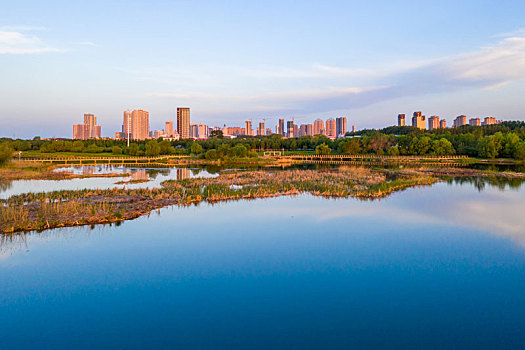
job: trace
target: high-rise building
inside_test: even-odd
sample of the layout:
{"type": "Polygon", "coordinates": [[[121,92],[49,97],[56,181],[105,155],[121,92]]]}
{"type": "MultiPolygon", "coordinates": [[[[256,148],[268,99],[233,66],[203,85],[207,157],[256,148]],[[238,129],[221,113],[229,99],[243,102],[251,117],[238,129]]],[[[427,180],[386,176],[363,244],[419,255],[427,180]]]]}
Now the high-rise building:
{"type": "Polygon", "coordinates": [[[347,118],[345,117],[340,117],[336,118],[336,136],[338,137],[344,137],[347,131],[347,118]]]}
{"type": "Polygon", "coordinates": [[[290,138],[291,138],[295,137],[294,132],[294,124],[293,120],[291,121],[287,121],[287,129],[286,136],[290,138]]]}
{"type": "Polygon", "coordinates": [[[469,125],[474,126],[481,126],[481,122],[480,118],[471,118],[469,121],[469,125]]]}
{"type": "Polygon", "coordinates": [[[132,139],[137,140],[143,140],[149,138],[149,112],[139,109],[137,110],[133,110],[131,114],[131,131],[132,139]]]}
{"type": "Polygon", "coordinates": [[[208,126],[203,123],[199,123],[198,126],[198,133],[197,137],[200,139],[207,139],[209,135],[208,126]]]}
{"type": "Polygon", "coordinates": [[[334,138],[337,136],[336,133],[336,122],[333,118],[329,118],[326,122],[326,126],[325,130],[326,136],[331,137],[329,138],[334,138]]]}
{"type": "Polygon", "coordinates": [[[254,132],[252,128],[252,122],[251,120],[249,121],[245,121],[245,135],[252,136],[254,135],[254,132]]]}
{"type": "Polygon", "coordinates": [[[185,139],[190,138],[190,108],[177,107],[177,131],[180,136],[181,139],[185,139]]]}
{"type": "Polygon", "coordinates": [[[297,124],[294,124],[294,137],[298,137],[299,133],[299,128],[297,124]]]}
{"type": "Polygon", "coordinates": [[[132,138],[131,131],[132,127],[131,118],[131,112],[128,110],[123,112],[123,120],[122,131],[125,135],[125,138],[128,139],[128,138],[131,139],[132,138]]]}
{"type": "Polygon", "coordinates": [[[439,117],[437,116],[432,116],[428,118],[428,130],[438,129],[440,126],[439,121],[439,117]]]}
{"type": "Polygon", "coordinates": [[[467,125],[467,117],[465,115],[461,115],[457,117],[456,117],[453,122],[453,127],[459,127],[465,125],[467,125]]]}
{"type": "Polygon", "coordinates": [[[87,125],[88,125],[88,138],[95,138],[95,134],[96,116],[95,118],[94,114],[84,114],[84,124],[87,125]]]}
{"type": "Polygon", "coordinates": [[[264,136],[265,132],[265,123],[263,122],[259,122],[259,125],[257,129],[257,135],[260,136],[264,136]]]}
{"type": "Polygon", "coordinates": [[[165,135],[168,137],[172,137],[173,135],[173,121],[166,121],[165,124],[165,135]]]}
{"type": "Polygon", "coordinates": [[[190,123],[190,138],[194,138],[195,139],[199,137],[199,133],[198,124],[196,123],[190,123]]]}
{"type": "Polygon", "coordinates": [[[279,119],[277,127],[276,133],[285,136],[285,130],[284,119],[279,119]]]}
{"type": "Polygon", "coordinates": [[[420,111],[413,113],[412,124],[412,126],[416,127],[423,130],[425,129],[425,118],[420,111]]]}
{"type": "Polygon", "coordinates": [[[325,129],[324,122],[320,119],[316,119],[313,124],[314,134],[314,135],[325,134],[325,129]]]}
{"type": "Polygon", "coordinates": [[[300,137],[305,136],[308,134],[306,133],[307,125],[305,124],[301,124],[299,128],[298,135],[300,137]]]}
{"type": "Polygon", "coordinates": [[[446,120],[445,119],[441,119],[443,120],[440,120],[440,128],[444,129],[447,128],[446,120]]]}
{"type": "Polygon", "coordinates": [[[493,125],[498,123],[495,117],[485,117],[483,122],[482,125],[493,125]]]}
{"type": "Polygon", "coordinates": [[[357,127],[355,123],[352,128],[352,132],[356,132],[357,131],[357,127]]]}
{"type": "Polygon", "coordinates": [[[101,137],[101,127],[98,125],[96,125],[96,117],[92,114],[84,114],[84,124],[74,124],[73,127],[72,139],[80,139],[84,140],[93,138],[97,138],[97,139],[101,137]]]}
{"type": "Polygon", "coordinates": [[[306,124],[306,131],[305,136],[313,136],[314,134],[314,129],[313,124],[306,124]]]}
{"type": "Polygon", "coordinates": [[[398,114],[398,126],[405,126],[405,114],[398,114]]]}

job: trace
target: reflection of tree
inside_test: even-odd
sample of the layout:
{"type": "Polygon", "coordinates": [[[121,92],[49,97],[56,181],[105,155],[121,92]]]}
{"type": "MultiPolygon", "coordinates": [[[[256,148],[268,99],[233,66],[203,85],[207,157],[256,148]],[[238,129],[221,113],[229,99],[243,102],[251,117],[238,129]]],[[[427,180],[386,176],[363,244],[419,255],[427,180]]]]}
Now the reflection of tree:
{"type": "Polygon", "coordinates": [[[192,168],[191,171],[193,176],[197,176],[201,171],[203,169],[197,168],[192,168]]]}
{"type": "Polygon", "coordinates": [[[487,185],[492,187],[496,187],[504,191],[507,187],[513,189],[518,189],[522,186],[525,181],[525,178],[507,178],[499,176],[494,176],[492,177],[457,177],[449,180],[448,183],[453,183],[462,185],[465,184],[471,184],[479,190],[477,191],[483,191],[487,185]]]}
{"type": "Polygon", "coordinates": [[[0,181],[0,191],[6,191],[12,187],[12,181],[0,181]]]}
{"type": "Polygon", "coordinates": [[[153,179],[154,179],[160,174],[168,177],[171,169],[167,168],[160,168],[158,169],[147,169],[146,171],[150,178],[153,179]]]}

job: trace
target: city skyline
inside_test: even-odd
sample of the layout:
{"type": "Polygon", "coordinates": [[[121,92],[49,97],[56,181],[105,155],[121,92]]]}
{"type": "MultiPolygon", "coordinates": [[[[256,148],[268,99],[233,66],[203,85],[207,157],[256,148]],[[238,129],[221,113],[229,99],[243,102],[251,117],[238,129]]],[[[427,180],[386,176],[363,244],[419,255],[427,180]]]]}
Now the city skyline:
{"type": "Polygon", "coordinates": [[[264,4],[237,2],[223,4],[212,2],[151,2],[126,4],[111,1],[65,6],[61,1],[39,2],[21,2],[4,3],[0,21],[0,63],[4,67],[0,92],[3,97],[0,117],[6,126],[1,129],[0,137],[59,137],[71,133],[71,121],[86,111],[91,111],[104,123],[103,136],[112,137],[111,131],[119,129],[121,112],[131,106],[149,111],[151,125],[160,125],[173,118],[173,105],[192,106],[192,117],[208,125],[241,125],[247,120],[273,122],[286,115],[313,120],[320,117],[346,115],[362,128],[377,128],[391,121],[392,111],[425,110],[450,120],[461,114],[482,118],[488,115],[505,120],[523,120],[525,85],[525,26],[522,15],[525,11],[525,2],[507,1],[505,6],[475,1],[408,4],[380,1],[375,3],[306,1],[300,4],[271,1],[264,4]],[[129,18],[142,18],[140,29],[130,24],[129,18]],[[424,22],[424,27],[408,24],[417,18],[424,22]],[[374,13],[374,21],[364,20],[374,13]]]}

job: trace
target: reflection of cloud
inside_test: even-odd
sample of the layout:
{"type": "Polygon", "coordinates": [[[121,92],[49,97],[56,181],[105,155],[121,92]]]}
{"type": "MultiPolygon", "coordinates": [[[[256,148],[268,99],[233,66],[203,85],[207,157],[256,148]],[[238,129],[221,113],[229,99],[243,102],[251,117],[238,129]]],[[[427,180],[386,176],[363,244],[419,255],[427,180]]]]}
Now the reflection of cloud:
{"type": "Polygon", "coordinates": [[[0,54],[28,54],[48,52],[63,52],[63,50],[50,46],[44,43],[36,36],[23,33],[19,31],[0,29],[0,54]]]}

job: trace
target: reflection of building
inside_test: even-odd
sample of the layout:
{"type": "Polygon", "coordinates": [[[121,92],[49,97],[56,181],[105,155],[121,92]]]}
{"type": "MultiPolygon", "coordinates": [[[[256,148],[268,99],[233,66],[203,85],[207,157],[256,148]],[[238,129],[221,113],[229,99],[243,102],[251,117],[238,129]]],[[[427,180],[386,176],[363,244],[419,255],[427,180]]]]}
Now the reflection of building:
{"type": "Polygon", "coordinates": [[[423,130],[425,129],[425,116],[422,115],[422,112],[418,111],[413,113],[412,124],[412,126],[416,127],[423,130]]]}
{"type": "Polygon", "coordinates": [[[405,114],[398,114],[398,126],[405,126],[405,114]]]}
{"type": "Polygon", "coordinates": [[[428,130],[438,129],[440,126],[439,122],[440,120],[438,116],[430,116],[428,120],[428,130]]]}
{"type": "Polygon", "coordinates": [[[186,108],[178,107],[177,110],[177,131],[181,139],[186,139],[190,138],[190,108],[186,108]]]}
{"type": "Polygon", "coordinates": [[[149,180],[149,177],[146,171],[146,169],[137,169],[131,173],[131,179],[134,180],[149,180]]]}
{"type": "Polygon", "coordinates": [[[181,180],[188,179],[190,176],[190,170],[187,168],[181,168],[177,169],[177,180],[181,180]]]}
{"type": "Polygon", "coordinates": [[[347,131],[347,118],[345,117],[340,117],[336,118],[336,136],[338,137],[344,137],[347,131]]]}

